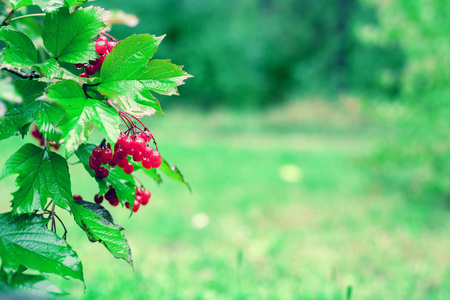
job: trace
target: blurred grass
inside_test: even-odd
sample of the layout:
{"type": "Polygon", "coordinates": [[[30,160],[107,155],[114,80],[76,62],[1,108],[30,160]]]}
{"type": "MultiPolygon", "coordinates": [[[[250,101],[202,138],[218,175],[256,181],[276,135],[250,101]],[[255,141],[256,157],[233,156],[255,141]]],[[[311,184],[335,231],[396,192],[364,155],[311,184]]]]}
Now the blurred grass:
{"type": "MultiPolygon", "coordinates": [[[[332,103],[316,100],[292,103],[281,108],[258,112],[243,112],[215,111],[207,114],[182,109],[166,111],[168,118],[157,116],[147,121],[165,158],[180,168],[192,186],[193,194],[180,184],[170,181],[158,186],[141,174],[145,184],[152,192],[152,201],[129,220],[126,209],[108,207],[118,224],[122,225],[133,252],[135,272],[126,263],[114,259],[101,245],[89,243],[86,237],[65,212],[60,213],[69,229],[68,240],[83,261],[87,289],[84,295],[82,284],[51,277],[73,296],[68,298],[103,299],[344,299],[347,287],[353,287],[353,299],[448,299],[450,295],[450,266],[448,230],[450,223],[447,211],[409,202],[398,195],[383,192],[374,184],[362,162],[374,152],[378,144],[386,135],[385,125],[368,121],[361,103],[352,98],[332,103]],[[206,214],[209,224],[199,222],[199,213],[206,214]]],[[[92,199],[96,189],[94,182],[78,164],[71,167],[73,194],[80,194],[86,199],[92,199]]],[[[10,177],[0,182],[5,199],[0,204],[1,211],[8,211],[9,192],[13,191],[14,178],[10,177]]],[[[20,146],[17,138],[2,142],[1,163],[20,146]]]]}

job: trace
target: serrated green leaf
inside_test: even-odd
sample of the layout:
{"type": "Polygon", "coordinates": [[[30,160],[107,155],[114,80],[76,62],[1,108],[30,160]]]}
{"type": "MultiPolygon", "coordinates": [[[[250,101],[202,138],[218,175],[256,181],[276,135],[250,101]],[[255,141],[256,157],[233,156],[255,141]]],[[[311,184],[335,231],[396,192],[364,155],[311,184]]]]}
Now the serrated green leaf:
{"type": "Polygon", "coordinates": [[[87,8],[81,8],[70,14],[69,8],[61,8],[54,12],[45,16],[43,21],[42,34],[44,45],[51,54],[60,61],[71,63],[76,63],[87,62],[88,60],[98,58],[95,49],[95,44],[91,40],[98,35],[105,26],[104,21],[107,16],[102,8],[90,7],[87,8]]]}
{"type": "Polygon", "coordinates": [[[36,66],[40,71],[40,72],[44,73],[45,77],[51,78],[58,77],[62,74],[62,69],[58,63],[55,59],[51,58],[51,59],[46,60],[41,63],[36,65],[36,66]]]}
{"type": "Polygon", "coordinates": [[[44,273],[56,274],[65,277],[70,277],[84,281],[81,261],[77,255],[67,243],[53,232],[48,230],[43,226],[50,220],[37,215],[27,216],[28,215],[14,216],[11,213],[0,214],[0,256],[3,266],[9,268],[17,269],[21,266],[44,273]]]}
{"type": "Polygon", "coordinates": [[[48,88],[48,98],[63,107],[67,112],[59,126],[62,132],[62,136],[66,142],[66,148],[69,150],[76,149],[82,143],[86,141],[88,136],[93,129],[94,124],[105,137],[110,142],[116,141],[120,133],[120,118],[116,110],[105,101],[96,100],[87,98],[79,84],[73,81],[65,80],[56,83],[48,88]]]}
{"type": "Polygon", "coordinates": [[[7,45],[7,48],[3,52],[3,60],[7,63],[14,67],[29,67],[37,63],[37,52],[35,47],[31,40],[24,34],[6,27],[0,28],[0,39],[4,41],[7,45]]]}
{"type": "Polygon", "coordinates": [[[56,10],[59,8],[64,6],[64,0],[10,0],[12,7],[16,10],[21,7],[29,5],[36,5],[40,7],[43,11],[47,12],[51,12],[56,10]]]}
{"type": "Polygon", "coordinates": [[[177,94],[177,86],[183,84],[184,80],[192,76],[182,70],[182,67],[174,65],[169,60],[157,60],[149,61],[155,53],[162,38],[148,35],[134,35],[117,44],[115,48],[110,52],[103,63],[100,76],[101,82],[97,89],[102,93],[113,99],[117,103],[126,111],[132,114],[140,116],[147,115],[151,115],[156,112],[162,113],[159,103],[149,90],[166,95],[170,95],[177,94]]]}
{"type": "Polygon", "coordinates": [[[189,184],[185,181],[184,177],[180,171],[175,165],[171,167],[167,161],[163,159],[161,165],[158,169],[170,178],[181,183],[183,183],[191,192],[191,188],[189,184]]]}
{"type": "Polygon", "coordinates": [[[60,129],[57,126],[63,118],[66,113],[65,109],[58,105],[58,104],[42,100],[38,101],[39,107],[37,111],[35,121],[39,131],[43,136],[52,141],[58,143],[61,137],[62,133],[60,129]]]}
{"type": "Polygon", "coordinates": [[[24,100],[30,100],[28,101],[34,100],[38,98],[43,95],[47,86],[47,84],[43,82],[40,82],[36,80],[35,80],[18,79],[14,81],[14,84],[17,90],[24,100]]]}
{"type": "Polygon", "coordinates": [[[16,184],[20,187],[17,191],[13,193],[12,207],[13,213],[18,214],[32,213],[37,210],[44,210],[48,198],[52,199],[54,203],[64,209],[69,209],[73,201],[71,190],[70,176],[66,160],[58,154],[36,146],[32,144],[25,144],[7,160],[4,166],[2,176],[0,179],[13,174],[18,174],[16,184]]]}
{"type": "Polygon", "coordinates": [[[109,171],[109,175],[106,179],[101,179],[96,176],[94,171],[89,168],[89,157],[96,145],[90,144],[83,144],[78,147],[75,153],[82,163],[87,171],[91,176],[95,178],[99,185],[100,190],[99,194],[101,195],[107,192],[110,185],[116,190],[116,194],[122,205],[123,206],[127,201],[133,206],[135,195],[135,185],[134,180],[132,176],[125,173],[121,168],[117,167],[109,171]]]}
{"type": "Polygon", "coordinates": [[[115,224],[111,215],[104,207],[95,203],[83,201],[75,201],[72,207],[72,213],[76,222],[85,232],[88,238],[92,242],[101,242],[115,258],[122,259],[129,263],[133,267],[131,251],[130,247],[125,237],[121,232],[124,229],[120,226],[115,224]]]}
{"type": "Polygon", "coordinates": [[[36,112],[39,107],[38,103],[35,100],[30,102],[26,102],[22,104],[13,104],[5,103],[6,108],[6,112],[4,116],[0,120],[0,140],[8,138],[14,135],[18,135],[22,132],[22,128],[28,124],[34,121],[36,112]]]}

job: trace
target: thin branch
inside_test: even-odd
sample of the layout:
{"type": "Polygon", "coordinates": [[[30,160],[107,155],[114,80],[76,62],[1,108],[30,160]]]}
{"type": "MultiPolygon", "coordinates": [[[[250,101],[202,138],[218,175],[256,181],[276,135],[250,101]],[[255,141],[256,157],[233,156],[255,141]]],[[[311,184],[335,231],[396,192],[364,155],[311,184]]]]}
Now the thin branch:
{"type": "Polygon", "coordinates": [[[37,14],[32,14],[24,15],[17,17],[11,19],[9,23],[11,23],[11,22],[26,18],[35,17],[44,17],[45,15],[45,13],[35,13],[37,14]]]}
{"type": "Polygon", "coordinates": [[[113,41],[118,42],[120,41],[118,40],[107,33],[105,32],[100,33],[104,35],[105,35],[113,40],[113,41]]]}
{"type": "Polygon", "coordinates": [[[32,79],[39,78],[40,76],[40,74],[33,71],[30,73],[26,73],[22,72],[19,70],[5,66],[1,66],[0,64],[0,69],[11,73],[23,79],[32,79]]]}

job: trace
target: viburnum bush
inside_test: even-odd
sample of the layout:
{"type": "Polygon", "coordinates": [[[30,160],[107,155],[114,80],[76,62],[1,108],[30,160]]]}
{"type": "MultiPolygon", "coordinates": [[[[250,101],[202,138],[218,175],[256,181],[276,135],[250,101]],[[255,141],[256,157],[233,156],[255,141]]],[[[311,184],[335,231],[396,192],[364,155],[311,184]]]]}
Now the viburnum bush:
{"type": "Polygon", "coordinates": [[[82,263],[77,254],[66,242],[67,231],[59,216],[64,213],[70,214],[91,242],[100,242],[115,257],[124,260],[133,266],[131,250],[120,226],[116,224],[104,204],[108,201],[111,206],[121,206],[132,214],[139,212],[150,201],[151,193],[133,173],[139,169],[158,183],[162,182],[161,173],[188,186],[179,170],[171,166],[162,158],[152,131],[142,122],[141,117],[163,113],[154,93],[169,95],[178,94],[177,87],[191,76],[168,60],[152,59],[163,37],[141,34],[119,40],[106,33],[109,13],[96,6],[81,7],[88,0],[9,0],[2,4],[3,20],[0,26],[0,39],[4,44],[0,60],[0,139],[23,137],[29,133],[38,141],[25,144],[7,159],[0,179],[17,173],[16,183],[19,189],[12,193],[11,211],[0,214],[0,292],[25,293],[44,297],[62,292],[48,280],[49,273],[84,281],[82,263]],[[98,193],[90,195],[72,195],[69,165],[81,163],[90,177],[98,183],[98,193]],[[100,140],[87,142],[95,127],[104,137],[100,140]],[[26,14],[30,5],[42,9],[41,13],[26,14]]]}

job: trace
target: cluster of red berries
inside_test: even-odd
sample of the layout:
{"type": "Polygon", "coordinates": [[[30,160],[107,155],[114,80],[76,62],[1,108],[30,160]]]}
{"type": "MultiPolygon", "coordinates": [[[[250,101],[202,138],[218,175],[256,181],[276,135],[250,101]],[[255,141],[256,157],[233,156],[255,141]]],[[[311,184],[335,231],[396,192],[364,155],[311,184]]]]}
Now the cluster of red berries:
{"type": "Polygon", "coordinates": [[[151,134],[147,129],[139,134],[135,133],[130,136],[124,133],[121,133],[117,142],[114,148],[114,154],[113,158],[110,162],[110,166],[116,165],[124,169],[125,174],[131,174],[134,170],[134,165],[127,159],[130,155],[134,162],[142,162],[142,167],[146,169],[157,168],[161,165],[161,156],[159,152],[148,145],[148,144],[153,138],[151,134]]]}
{"type": "Polygon", "coordinates": [[[109,171],[106,167],[102,166],[108,164],[113,157],[111,147],[109,143],[106,146],[104,140],[99,147],[94,148],[89,158],[89,167],[93,170],[95,171],[96,176],[101,177],[99,178],[104,178],[108,177],[109,173],[109,171]]]}
{"type": "MultiPolygon", "coordinates": [[[[45,140],[43,137],[42,133],[39,132],[37,125],[34,125],[33,129],[31,131],[32,136],[38,140],[41,147],[42,145],[42,148],[45,144],[45,140]]],[[[50,147],[56,150],[60,149],[58,145],[54,143],[49,140],[48,143],[50,147]]]]}
{"type": "MultiPolygon", "coordinates": [[[[136,213],[139,209],[141,205],[145,206],[149,201],[151,197],[150,191],[146,190],[141,187],[141,188],[136,187],[135,190],[136,190],[134,203],[132,211],[136,213]]],[[[111,186],[107,193],[103,196],[96,194],[94,198],[95,203],[100,205],[105,198],[109,202],[111,206],[117,206],[120,202],[117,197],[115,189],[111,186]]],[[[73,200],[83,200],[83,198],[79,195],[73,195],[73,200]]],[[[130,202],[125,203],[126,208],[130,209],[130,202]]]]}
{"type": "Polygon", "coordinates": [[[133,134],[129,137],[126,133],[121,133],[114,147],[114,153],[112,152],[110,144],[105,145],[105,139],[99,147],[94,148],[89,159],[89,167],[94,170],[97,176],[101,178],[106,178],[109,174],[109,170],[101,165],[109,165],[110,168],[117,166],[123,169],[126,174],[131,174],[134,170],[134,165],[129,160],[128,155],[135,162],[141,162],[143,167],[147,169],[154,168],[158,168],[161,164],[161,156],[159,152],[148,145],[148,143],[153,139],[151,134],[147,129],[139,134],[133,134]]]}
{"type": "Polygon", "coordinates": [[[88,78],[100,70],[104,60],[109,53],[117,44],[117,40],[111,38],[110,42],[107,37],[101,34],[97,39],[95,45],[96,52],[100,56],[94,61],[90,60],[88,64],[74,64],[79,69],[84,68],[84,71],[78,77],[88,78]]]}
{"type": "MultiPolygon", "coordinates": [[[[142,205],[145,206],[149,201],[151,197],[151,192],[142,188],[135,188],[136,192],[135,193],[135,198],[132,211],[136,213],[139,209],[141,204],[142,205]]],[[[130,203],[128,202],[125,203],[126,208],[130,209],[130,203]]]]}

